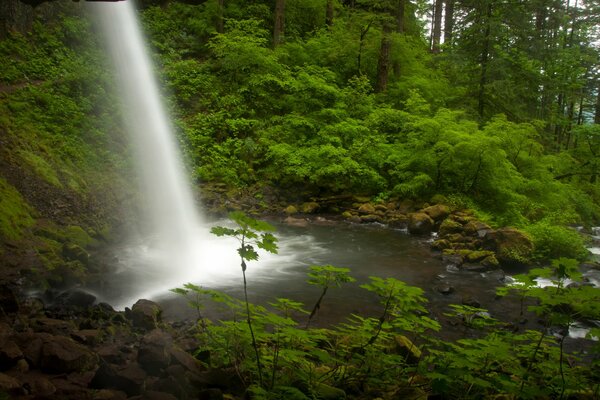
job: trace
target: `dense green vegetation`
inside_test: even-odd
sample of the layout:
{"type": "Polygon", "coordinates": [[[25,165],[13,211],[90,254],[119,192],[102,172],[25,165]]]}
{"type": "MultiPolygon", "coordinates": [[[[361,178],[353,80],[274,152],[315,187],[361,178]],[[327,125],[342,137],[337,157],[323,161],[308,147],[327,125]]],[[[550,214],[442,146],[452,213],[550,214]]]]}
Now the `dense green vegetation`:
{"type": "Polygon", "coordinates": [[[499,225],[591,223],[599,218],[597,176],[598,124],[592,124],[596,97],[598,50],[592,42],[598,13],[592,2],[566,9],[559,1],[525,2],[518,11],[495,2],[455,2],[452,40],[431,52],[424,34],[424,23],[414,16],[425,3],[356,1],[346,5],[333,2],[335,20],[327,25],[325,0],[285,2],[285,39],[275,46],[272,40],[274,6],[269,2],[225,2],[209,1],[202,6],[176,4],[144,10],[143,18],[162,67],[173,110],[185,137],[187,153],[194,163],[196,179],[243,187],[271,185],[312,196],[352,192],[383,199],[394,197],[428,200],[435,194],[451,195],[489,215],[499,225]],[[400,6],[405,7],[401,28],[394,19],[400,6]],[[482,55],[481,42],[486,42],[486,54],[482,55]]]}
{"type": "MultiPolygon", "coordinates": [[[[582,278],[577,260],[559,258],[550,267],[533,269],[526,274],[515,276],[514,283],[498,289],[498,296],[513,295],[521,300],[521,312],[514,321],[500,321],[493,318],[483,309],[465,305],[451,305],[447,315],[464,328],[465,337],[455,342],[440,340],[436,334],[441,329],[439,322],[429,318],[423,290],[391,278],[370,277],[369,282],[360,286],[379,299],[382,314],[374,316],[351,315],[346,322],[332,328],[309,328],[310,320],[318,310],[329,288],[339,287],[353,280],[348,269],[329,266],[311,266],[308,282],[323,289],[311,313],[301,303],[285,298],[277,298],[266,307],[249,303],[247,293],[243,301],[190,283],[173,291],[189,298],[198,315],[198,352],[209,367],[231,369],[255,399],[342,399],[346,398],[423,399],[435,395],[450,399],[513,398],[523,399],[560,398],[593,399],[599,395],[598,346],[573,352],[565,349],[566,333],[577,320],[600,318],[600,291],[596,288],[579,284],[582,278]],[[525,317],[539,318],[543,326],[539,331],[515,329],[515,323],[525,317]],[[217,323],[204,317],[204,307],[221,306],[222,318],[217,323]],[[551,279],[552,286],[541,288],[535,280],[540,277],[551,279]]],[[[232,236],[239,240],[238,252],[244,277],[244,294],[248,284],[245,272],[259,256],[260,249],[273,253],[277,251],[276,240],[269,225],[236,212],[230,215],[237,228],[214,227],[212,232],[220,236],[232,236]]],[[[591,335],[598,335],[600,330],[592,328],[591,335]]]]}

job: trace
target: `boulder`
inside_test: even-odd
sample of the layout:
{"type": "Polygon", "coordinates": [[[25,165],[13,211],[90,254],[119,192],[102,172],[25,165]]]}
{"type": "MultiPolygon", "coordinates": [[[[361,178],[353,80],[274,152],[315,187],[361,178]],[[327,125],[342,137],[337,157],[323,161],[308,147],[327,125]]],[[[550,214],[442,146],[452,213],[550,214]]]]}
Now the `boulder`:
{"type": "Polygon", "coordinates": [[[0,317],[4,316],[7,314],[13,314],[19,311],[19,303],[17,299],[16,295],[14,291],[10,286],[4,284],[0,286],[0,317]]]}
{"type": "Polygon", "coordinates": [[[469,222],[464,226],[464,230],[466,234],[476,236],[480,238],[484,238],[487,234],[493,232],[492,228],[488,225],[480,221],[474,220],[469,222]]]}
{"type": "Polygon", "coordinates": [[[427,234],[431,233],[434,227],[434,221],[427,214],[421,212],[408,214],[409,220],[408,229],[411,234],[427,234]]]}
{"type": "Polygon", "coordinates": [[[497,260],[502,264],[511,265],[525,265],[530,262],[534,248],[532,240],[526,233],[514,228],[502,228],[490,233],[486,237],[486,245],[495,251],[497,260]]]}
{"type": "Polygon", "coordinates": [[[130,363],[124,366],[118,366],[111,364],[101,362],[90,384],[90,388],[103,389],[115,389],[123,391],[129,396],[139,395],[145,388],[145,382],[147,375],[145,371],[136,363],[130,363]]]}
{"type": "Polygon", "coordinates": [[[382,218],[380,216],[373,214],[369,214],[365,215],[361,215],[360,218],[361,222],[363,223],[367,223],[382,222],[382,218]]]}
{"type": "Polygon", "coordinates": [[[171,358],[171,363],[175,365],[181,365],[186,370],[193,374],[197,374],[203,369],[201,363],[194,357],[190,354],[174,346],[169,348],[169,354],[171,358]]]}
{"type": "Polygon", "coordinates": [[[363,215],[374,214],[376,210],[374,206],[370,203],[366,203],[361,205],[360,205],[358,209],[358,212],[363,215]]]}
{"type": "Polygon", "coordinates": [[[437,286],[435,287],[436,291],[444,295],[448,295],[454,292],[455,288],[445,283],[437,286]]]}
{"type": "Polygon", "coordinates": [[[439,231],[439,235],[443,237],[444,236],[455,233],[461,233],[463,230],[463,226],[458,222],[451,218],[446,218],[442,223],[440,226],[439,231]]]}
{"type": "Polygon", "coordinates": [[[95,368],[98,362],[98,356],[83,346],[77,343],[71,339],[63,336],[52,336],[45,339],[42,346],[40,360],[40,367],[45,371],[55,373],[64,373],[86,371],[95,368]]]}
{"type": "Polygon", "coordinates": [[[21,384],[18,380],[6,374],[0,373],[0,393],[4,392],[8,394],[21,394],[22,391],[21,384]]]}
{"type": "Polygon", "coordinates": [[[149,374],[159,374],[160,371],[168,367],[171,361],[170,349],[172,346],[172,339],[170,335],[158,329],[155,329],[142,338],[138,352],[138,362],[149,374]]]}
{"type": "Polygon", "coordinates": [[[63,306],[69,306],[79,308],[86,308],[92,306],[96,300],[96,296],[93,295],[83,290],[79,289],[73,289],[62,292],[58,295],[54,301],[54,303],[63,306]]]}
{"type": "Polygon", "coordinates": [[[288,215],[298,214],[298,209],[293,205],[289,205],[284,209],[284,213],[288,215]]]}
{"type": "Polygon", "coordinates": [[[437,239],[439,240],[435,240],[431,245],[432,248],[436,250],[442,250],[452,248],[452,245],[448,240],[444,239],[437,239]]]}
{"type": "MultiPolygon", "coordinates": [[[[223,400],[224,398],[223,394],[221,390],[216,388],[209,388],[211,389],[206,389],[199,392],[198,397],[199,400],[223,400]]],[[[290,397],[281,397],[287,399],[290,397]]],[[[307,396],[305,398],[308,400],[307,396]]]]}
{"type": "Polygon", "coordinates": [[[37,332],[48,333],[52,335],[67,335],[76,329],[75,324],[70,321],[66,321],[59,319],[50,318],[44,317],[40,317],[30,321],[30,326],[37,332]]]}
{"type": "Polygon", "coordinates": [[[291,226],[303,227],[307,227],[308,225],[308,220],[307,220],[303,218],[297,218],[289,216],[285,218],[284,223],[291,226]]]}
{"type": "Polygon", "coordinates": [[[426,208],[422,210],[425,213],[431,217],[435,222],[439,222],[446,218],[450,213],[450,208],[447,206],[442,204],[438,204],[426,208]]]}
{"type": "Polygon", "coordinates": [[[22,352],[18,345],[14,341],[10,340],[4,340],[0,339],[0,370],[6,370],[10,368],[15,365],[18,361],[24,357],[22,352]]]}
{"type": "Polygon", "coordinates": [[[161,321],[162,310],[158,304],[149,300],[143,299],[139,299],[132,307],[131,311],[129,312],[129,316],[132,321],[134,327],[148,330],[156,329],[161,321]]]}
{"type": "Polygon", "coordinates": [[[52,395],[56,393],[57,389],[55,385],[45,376],[41,374],[29,374],[22,377],[23,385],[27,387],[30,394],[34,395],[38,398],[51,398],[52,395]]]}
{"type": "Polygon", "coordinates": [[[316,202],[306,202],[301,205],[301,212],[303,213],[310,214],[314,213],[319,209],[320,205],[316,202]]]}
{"type": "Polygon", "coordinates": [[[92,400],[127,400],[127,396],[124,392],[115,390],[106,389],[102,389],[95,392],[93,396],[92,400]]]}

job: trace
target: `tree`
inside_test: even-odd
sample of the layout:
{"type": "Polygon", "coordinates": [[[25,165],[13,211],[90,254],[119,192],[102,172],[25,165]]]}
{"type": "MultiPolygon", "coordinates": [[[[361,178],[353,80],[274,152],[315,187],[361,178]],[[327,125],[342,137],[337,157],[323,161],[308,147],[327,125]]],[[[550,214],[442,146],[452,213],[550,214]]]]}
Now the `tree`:
{"type": "Polygon", "coordinates": [[[273,39],[273,46],[276,47],[283,43],[284,39],[285,25],[285,0],[276,0],[275,5],[273,39]]]}

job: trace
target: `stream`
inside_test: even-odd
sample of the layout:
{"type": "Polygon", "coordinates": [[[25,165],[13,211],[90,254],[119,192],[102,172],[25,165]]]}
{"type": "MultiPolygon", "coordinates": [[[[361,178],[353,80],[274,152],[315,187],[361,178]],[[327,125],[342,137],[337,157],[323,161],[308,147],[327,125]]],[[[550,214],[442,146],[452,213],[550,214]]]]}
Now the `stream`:
{"type": "MultiPolygon", "coordinates": [[[[353,313],[363,316],[379,317],[383,308],[375,295],[359,287],[369,281],[369,276],[392,277],[423,289],[432,318],[441,321],[446,337],[459,338],[466,332],[443,315],[449,311],[449,305],[475,300],[493,316],[504,321],[519,321],[519,303],[508,298],[498,298],[495,293],[497,287],[503,285],[507,275],[525,272],[525,270],[498,270],[485,273],[462,270],[442,262],[439,252],[431,251],[429,244],[431,237],[410,235],[404,230],[393,229],[377,224],[353,224],[315,219],[305,226],[290,226],[277,221],[268,221],[276,226],[276,236],[279,240],[279,251],[276,255],[260,252],[260,261],[248,263],[247,275],[249,300],[254,303],[265,305],[279,297],[300,301],[310,310],[319,296],[321,289],[307,283],[307,273],[311,265],[330,265],[349,268],[356,282],[329,290],[312,324],[316,326],[329,326],[343,322],[353,313]],[[453,288],[450,294],[442,294],[438,289],[445,286],[453,288]]],[[[221,238],[208,234],[208,226],[226,225],[228,221],[214,220],[198,234],[198,253],[197,267],[178,269],[176,265],[163,266],[170,261],[162,259],[159,249],[150,247],[151,240],[122,244],[113,250],[119,261],[117,271],[90,288],[97,296],[99,301],[105,301],[119,309],[130,307],[138,298],[147,298],[161,303],[166,320],[196,319],[196,311],[188,306],[186,299],[168,291],[189,282],[210,289],[218,289],[237,298],[243,298],[243,282],[237,252],[238,243],[230,238],[221,238]]],[[[600,279],[599,270],[586,271],[589,280],[596,284],[600,279]]],[[[571,333],[571,337],[583,337],[585,332],[576,326],[571,333]]],[[[219,313],[209,307],[206,312],[209,317],[218,319],[219,313]]],[[[523,328],[536,328],[536,321],[523,322],[523,328]]]]}

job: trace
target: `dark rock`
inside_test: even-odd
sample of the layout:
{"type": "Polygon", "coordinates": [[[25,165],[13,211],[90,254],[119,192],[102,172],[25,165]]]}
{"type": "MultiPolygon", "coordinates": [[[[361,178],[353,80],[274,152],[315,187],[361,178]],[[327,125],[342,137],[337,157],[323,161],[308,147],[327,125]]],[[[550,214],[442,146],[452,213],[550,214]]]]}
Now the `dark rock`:
{"type": "Polygon", "coordinates": [[[43,398],[51,396],[56,393],[57,389],[55,385],[45,376],[41,374],[28,374],[22,377],[22,385],[26,390],[29,394],[34,395],[38,398],[43,398]]]}
{"type": "Polygon", "coordinates": [[[148,391],[145,391],[143,395],[130,398],[130,400],[137,400],[135,399],[144,400],[181,400],[171,394],[163,392],[147,390],[148,391]]]}
{"type": "Polygon", "coordinates": [[[481,264],[463,264],[461,267],[462,270],[472,272],[484,272],[490,269],[487,267],[481,264]]]}
{"type": "Polygon", "coordinates": [[[71,339],[63,336],[53,336],[45,338],[41,351],[40,366],[44,371],[60,373],[91,370],[98,364],[98,356],[83,346],[77,343],[71,339]]]}
{"type": "Polygon", "coordinates": [[[96,350],[96,352],[101,359],[107,363],[121,364],[126,360],[125,353],[121,350],[117,344],[106,344],[96,350]]]}
{"type": "Polygon", "coordinates": [[[486,232],[491,232],[492,228],[488,225],[480,221],[474,220],[467,222],[464,227],[464,230],[466,234],[471,235],[477,235],[480,237],[484,237],[486,232]]]}
{"type": "Polygon", "coordinates": [[[87,308],[93,305],[97,297],[83,290],[79,289],[71,289],[73,290],[68,290],[58,295],[54,301],[54,304],[64,306],[69,306],[78,308],[82,309],[87,308]]]}
{"type": "Polygon", "coordinates": [[[225,389],[230,391],[243,388],[243,384],[236,373],[230,369],[210,369],[200,373],[198,376],[199,382],[201,382],[205,387],[225,389]]]}
{"type": "Polygon", "coordinates": [[[361,222],[363,223],[367,223],[382,222],[382,218],[380,216],[373,214],[369,214],[365,215],[361,215],[360,218],[361,222]]]}
{"type": "Polygon", "coordinates": [[[108,389],[110,388],[124,391],[129,396],[139,395],[145,388],[145,382],[147,375],[145,371],[136,363],[131,363],[120,367],[103,362],[101,362],[90,384],[91,388],[102,389],[108,389]]]}
{"type": "Polygon", "coordinates": [[[139,299],[133,306],[130,312],[130,316],[134,327],[149,330],[156,329],[161,321],[162,310],[158,304],[149,300],[139,299]]]}
{"type": "Polygon", "coordinates": [[[221,390],[216,388],[210,388],[212,389],[207,389],[203,390],[199,393],[198,398],[200,400],[223,400],[223,394],[221,390]]]}
{"type": "Polygon", "coordinates": [[[194,374],[198,373],[203,369],[201,364],[198,360],[188,353],[174,346],[169,349],[169,353],[171,357],[171,364],[178,364],[184,367],[188,371],[194,374]]]}
{"type": "Polygon", "coordinates": [[[74,323],[70,321],[66,321],[52,318],[41,317],[34,319],[30,322],[31,327],[37,332],[48,333],[54,335],[67,335],[71,332],[76,329],[74,323]]]}
{"type": "Polygon", "coordinates": [[[462,298],[462,304],[468,306],[476,308],[480,308],[482,304],[471,296],[467,295],[462,298]]]}
{"type": "Polygon", "coordinates": [[[22,390],[21,383],[16,379],[6,374],[0,373],[0,393],[4,392],[8,394],[14,394],[12,395],[22,394],[22,390]]]}
{"type": "Polygon", "coordinates": [[[86,329],[80,330],[72,333],[71,338],[80,343],[90,345],[96,345],[102,342],[104,335],[102,331],[95,329],[86,329]]]}
{"type": "Polygon", "coordinates": [[[452,243],[461,243],[465,242],[466,238],[460,233],[451,233],[453,234],[448,234],[444,236],[445,240],[452,243]]]}
{"type": "Polygon", "coordinates": [[[442,255],[442,262],[458,266],[462,265],[464,261],[462,255],[458,254],[453,250],[449,249],[444,249],[442,255]]]}
{"type": "Polygon", "coordinates": [[[14,366],[18,361],[24,357],[22,352],[18,345],[14,341],[10,340],[2,340],[0,337],[0,370],[6,370],[14,366]]]}
{"type": "Polygon", "coordinates": [[[431,245],[432,248],[436,250],[442,250],[452,248],[452,246],[450,242],[448,240],[444,239],[437,239],[439,240],[435,240],[431,245]]]}
{"type": "Polygon", "coordinates": [[[416,213],[412,213],[408,215],[409,219],[408,228],[409,232],[413,234],[428,234],[432,232],[434,226],[434,222],[427,214],[420,212],[416,213]]]}
{"type": "Polygon", "coordinates": [[[96,391],[93,395],[93,396],[92,400],[127,400],[127,396],[124,392],[115,390],[104,389],[96,391]]]}
{"type": "Polygon", "coordinates": [[[13,289],[9,286],[4,284],[5,285],[0,285],[0,318],[4,315],[17,313],[19,310],[19,304],[15,293],[13,289]]]}
{"type": "Polygon", "coordinates": [[[440,293],[446,295],[448,295],[454,292],[454,288],[451,286],[447,284],[443,284],[436,286],[436,290],[440,293]]]}
{"type": "Polygon", "coordinates": [[[141,341],[138,353],[138,361],[145,370],[151,374],[158,374],[161,370],[166,368],[170,364],[171,356],[169,350],[172,346],[172,339],[170,335],[160,330],[156,329],[144,336],[141,341]]]}

